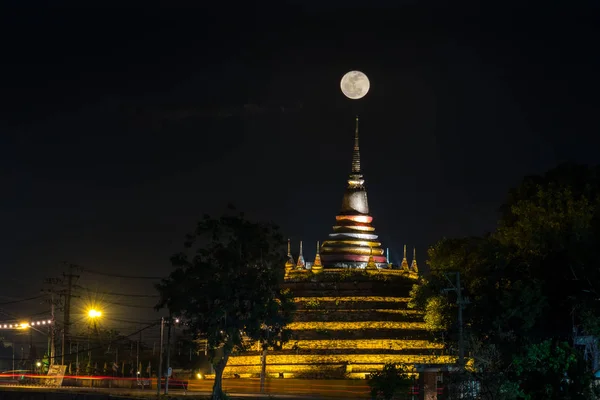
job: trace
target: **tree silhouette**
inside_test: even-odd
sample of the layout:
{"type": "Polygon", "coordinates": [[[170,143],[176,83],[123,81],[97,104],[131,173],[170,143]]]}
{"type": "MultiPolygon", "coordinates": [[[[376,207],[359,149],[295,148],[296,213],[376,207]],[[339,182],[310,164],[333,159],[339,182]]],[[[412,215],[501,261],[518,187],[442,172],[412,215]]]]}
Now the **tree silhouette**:
{"type": "Polygon", "coordinates": [[[222,377],[229,357],[233,352],[246,350],[251,343],[244,338],[262,342],[266,346],[278,346],[289,339],[290,333],[285,326],[290,322],[293,309],[293,300],[290,293],[279,289],[284,259],[283,240],[276,226],[271,223],[249,222],[242,213],[225,215],[219,218],[213,218],[207,215],[197,225],[195,232],[187,237],[185,247],[188,252],[178,253],[171,258],[175,270],[157,286],[161,299],[156,308],[167,307],[171,314],[184,318],[188,331],[196,339],[206,339],[209,358],[215,370],[215,377],[212,399],[217,400],[223,398],[222,377]]]}

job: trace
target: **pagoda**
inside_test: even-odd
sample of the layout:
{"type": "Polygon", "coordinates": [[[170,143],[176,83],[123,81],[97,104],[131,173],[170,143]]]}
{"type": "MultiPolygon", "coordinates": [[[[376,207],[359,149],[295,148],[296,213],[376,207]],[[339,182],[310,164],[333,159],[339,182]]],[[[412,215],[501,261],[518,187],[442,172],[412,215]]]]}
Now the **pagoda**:
{"type": "Polygon", "coordinates": [[[356,124],[351,172],[347,181],[347,185],[342,202],[341,210],[336,217],[336,223],[333,227],[333,232],[329,234],[328,240],[324,241],[321,250],[321,258],[325,269],[353,268],[362,269],[366,268],[368,263],[374,264],[379,268],[388,268],[387,258],[375,232],[375,228],[371,225],[373,218],[369,214],[368,199],[361,168],[359,141],[358,117],[356,117],[356,124]]]}
{"type": "MultiPolygon", "coordinates": [[[[397,266],[389,264],[372,225],[360,162],[357,117],[351,172],[343,198],[341,209],[332,232],[321,247],[318,242],[314,263],[305,262],[301,240],[297,257],[293,256],[289,239],[284,281],[281,286],[293,294],[296,307],[292,322],[286,326],[291,330],[291,340],[265,354],[259,343],[248,343],[249,351],[231,355],[224,373],[224,377],[259,378],[262,370],[271,378],[295,378],[364,379],[374,372],[382,370],[386,364],[400,365],[420,380],[431,379],[424,387],[433,395],[440,389],[440,368],[455,362],[456,357],[445,353],[444,345],[434,340],[426,325],[423,311],[409,307],[411,289],[419,282],[416,254],[413,248],[412,264],[408,263],[405,245],[402,264],[397,266]]],[[[306,384],[297,383],[295,393],[307,393],[306,384]]],[[[357,397],[365,397],[364,394],[352,393],[357,397]]],[[[289,390],[295,384],[291,383],[286,386],[289,390]]]]}

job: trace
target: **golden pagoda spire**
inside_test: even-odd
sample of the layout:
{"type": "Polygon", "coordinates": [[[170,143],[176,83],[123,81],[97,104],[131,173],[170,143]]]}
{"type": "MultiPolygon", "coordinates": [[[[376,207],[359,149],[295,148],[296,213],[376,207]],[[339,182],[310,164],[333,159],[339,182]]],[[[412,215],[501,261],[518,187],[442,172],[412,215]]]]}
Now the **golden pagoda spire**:
{"type": "Polygon", "coordinates": [[[377,269],[377,265],[375,263],[372,252],[372,248],[371,247],[370,254],[366,267],[367,270],[375,270],[377,269]]]}
{"type": "Polygon", "coordinates": [[[417,248],[413,247],[413,256],[412,263],[410,268],[412,272],[418,273],[418,268],[416,258],[416,249],[417,248]]]}
{"type": "Polygon", "coordinates": [[[285,276],[283,277],[288,277],[291,270],[293,270],[295,263],[292,256],[291,251],[291,243],[290,239],[288,239],[287,248],[287,260],[285,264],[285,276]]]}
{"type": "Polygon", "coordinates": [[[300,241],[300,247],[299,256],[296,265],[296,269],[305,269],[305,261],[303,257],[303,254],[302,241],[300,241]]]}
{"type": "Polygon", "coordinates": [[[404,245],[404,249],[403,258],[401,266],[401,269],[404,270],[408,271],[409,270],[409,266],[407,261],[406,250],[406,245],[404,245]]]}
{"type": "Polygon", "coordinates": [[[359,118],[360,117],[356,116],[356,125],[355,132],[354,145],[352,161],[352,174],[360,174],[361,172],[360,158],[359,141],[359,118]]]}
{"type": "Polygon", "coordinates": [[[320,251],[322,261],[325,269],[359,268],[364,269],[369,259],[371,254],[376,265],[381,266],[387,262],[384,251],[373,226],[371,225],[373,218],[369,213],[368,199],[361,168],[358,129],[358,117],[356,117],[356,125],[352,161],[352,169],[347,180],[348,184],[343,196],[341,208],[336,218],[332,233],[330,233],[328,239],[324,241],[320,251]]]}
{"type": "Polygon", "coordinates": [[[321,242],[317,241],[317,246],[315,259],[313,264],[311,268],[311,271],[316,274],[318,274],[322,272],[323,271],[323,267],[320,256],[320,243],[321,242]]]}

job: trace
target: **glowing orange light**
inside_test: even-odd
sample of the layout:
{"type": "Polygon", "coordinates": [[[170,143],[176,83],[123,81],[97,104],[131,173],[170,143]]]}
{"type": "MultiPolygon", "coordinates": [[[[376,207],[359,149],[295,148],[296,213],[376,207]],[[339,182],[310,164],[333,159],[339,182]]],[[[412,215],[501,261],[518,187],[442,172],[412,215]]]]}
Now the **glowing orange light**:
{"type": "Polygon", "coordinates": [[[327,244],[343,244],[361,246],[365,246],[377,248],[377,247],[381,246],[381,243],[379,242],[364,240],[337,240],[335,241],[327,242],[327,244]]]}
{"type": "Polygon", "coordinates": [[[348,220],[357,222],[362,223],[371,223],[373,219],[371,216],[361,215],[338,215],[340,216],[336,216],[336,220],[339,221],[344,220],[348,220]]]}
{"type": "Polygon", "coordinates": [[[375,228],[368,226],[334,226],[334,230],[345,229],[355,230],[358,231],[373,231],[376,229],[375,228]]]}

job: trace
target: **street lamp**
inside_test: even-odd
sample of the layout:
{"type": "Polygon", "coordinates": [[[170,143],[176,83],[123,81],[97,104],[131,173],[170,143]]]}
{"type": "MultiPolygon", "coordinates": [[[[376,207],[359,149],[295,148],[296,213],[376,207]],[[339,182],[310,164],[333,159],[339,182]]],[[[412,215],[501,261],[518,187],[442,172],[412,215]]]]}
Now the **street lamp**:
{"type": "MultiPolygon", "coordinates": [[[[100,318],[102,316],[102,312],[96,309],[93,308],[88,310],[87,314],[89,319],[92,321],[94,328],[96,327],[96,319],[100,318]]],[[[90,334],[91,336],[90,329],[91,325],[88,325],[88,365],[91,372],[92,365],[91,358],[92,353],[90,346],[90,334]]]]}
{"type": "Polygon", "coordinates": [[[179,323],[180,319],[169,316],[167,321],[165,317],[161,317],[160,330],[160,343],[159,360],[157,382],[157,396],[160,396],[162,376],[163,375],[162,371],[163,357],[162,359],[163,351],[164,331],[164,327],[165,323],[168,323],[167,344],[167,373],[165,382],[164,393],[166,395],[168,394],[169,382],[170,375],[169,371],[172,371],[170,364],[170,350],[171,328],[174,323],[179,323]]]}

